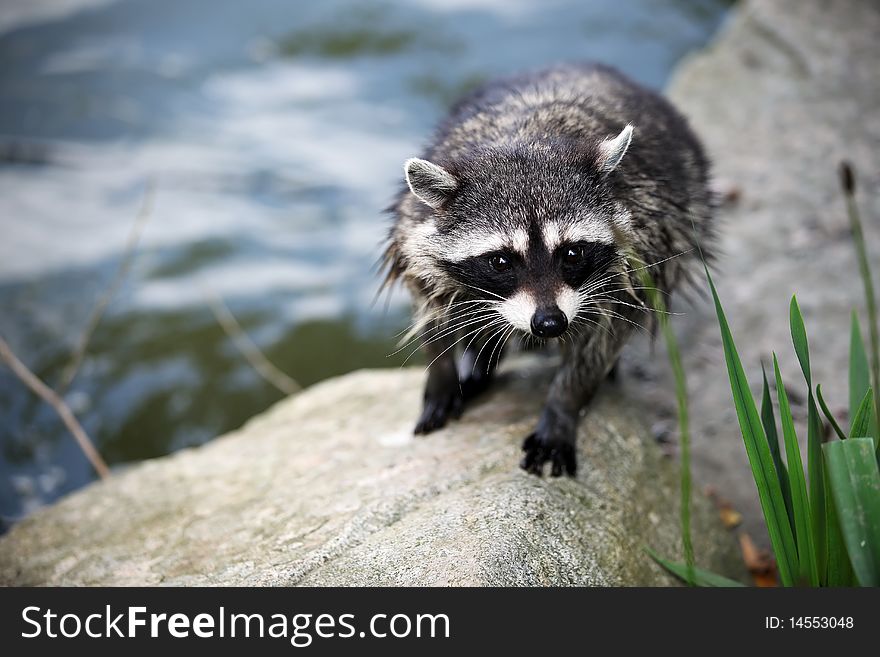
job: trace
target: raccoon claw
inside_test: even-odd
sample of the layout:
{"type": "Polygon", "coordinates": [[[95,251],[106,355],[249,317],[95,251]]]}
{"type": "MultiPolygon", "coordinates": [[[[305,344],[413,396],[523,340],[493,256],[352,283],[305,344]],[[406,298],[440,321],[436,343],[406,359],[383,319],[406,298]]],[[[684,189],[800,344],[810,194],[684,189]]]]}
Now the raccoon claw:
{"type": "Polygon", "coordinates": [[[414,430],[414,434],[428,434],[445,426],[450,419],[455,419],[461,416],[463,409],[464,401],[459,389],[453,393],[429,397],[424,400],[422,412],[414,430]]]}
{"type": "Polygon", "coordinates": [[[521,468],[534,475],[542,476],[544,463],[550,461],[552,464],[550,473],[552,477],[558,477],[564,473],[570,476],[574,476],[576,472],[576,457],[574,444],[569,442],[550,442],[540,439],[536,433],[532,433],[525,440],[523,444],[523,450],[525,454],[520,464],[521,468]]]}

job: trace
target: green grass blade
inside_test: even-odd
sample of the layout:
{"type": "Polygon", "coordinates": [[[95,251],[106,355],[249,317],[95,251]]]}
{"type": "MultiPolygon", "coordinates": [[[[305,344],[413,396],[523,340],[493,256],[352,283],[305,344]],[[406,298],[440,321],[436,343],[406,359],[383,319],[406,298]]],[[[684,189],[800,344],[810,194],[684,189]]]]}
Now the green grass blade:
{"type": "MultiPolygon", "coordinates": [[[[694,585],[705,587],[744,587],[742,583],[702,569],[693,567],[694,581],[694,585]]],[[[661,557],[651,549],[645,548],[649,555],[661,566],[677,577],[681,579],[687,583],[689,568],[686,564],[678,563],[667,560],[661,557]]]]}
{"type": "Polygon", "coordinates": [[[679,421],[679,439],[681,467],[680,500],[680,514],[683,546],[688,577],[687,581],[696,585],[696,574],[694,553],[691,534],[690,508],[691,504],[691,478],[689,417],[686,379],[675,335],[669,323],[664,304],[661,302],[660,325],[666,342],[669,359],[674,375],[679,421]]]}
{"type": "Polygon", "coordinates": [[[808,389],[808,411],[807,464],[814,545],[819,572],[826,572],[827,564],[827,547],[824,478],[823,468],[824,464],[821,448],[822,427],[816,402],[812,390],[809,349],[806,330],[796,297],[792,297],[790,308],[790,324],[792,340],[808,389]]]}
{"type": "Polygon", "coordinates": [[[872,439],[876,451],[878,444],[878,437],[875,435],[871,435],[875,423],[873,401],[873,391],[869,388],[863,398],[862,402],[856,412],[851,425],[850,432],[850,438],[861,437],[867,437],[872,439]]]}
{"type": "MultiPolygon", "coordinates": [[[[839,524],[832,495],[828,494],[825,499],[825,509],[827,525],[826,537],[827,541],[827,568],[821,582],[821,586],[834,587],[845,587],[857,585],[839,524]]],[[[823,468],[825,490],[830,491],[831,485],[828,476],[828,467],[823,468]]]]}
{"type": "Polygon", "coordinates": [[[839,439],[843,440],[847,437],[837,422],[826,403],[821,392],[821,385],[818,385],[816,389],[817,399],[822,410],[839,439]]]}
{"type": "Polygon", "coordinates": [[[820,581],[813,540],[811,512],[799,446],[789,402],[775,353],[773,361],[780,415],[788,468],[795,522],[796,539],[799,563],[799,583],[804,584],[808,583],[812,586],[818,586],[820,581]]]}
{"type": "Polygon", "coordinates": [[[864,289],[871,349],[871,366],[874,395],[875,417],[880,419],[880,328],[878,328],[878,313],[867,251],[859,212],[855,199],[855,176],[850,164],[843,162],[841,166],[842,177],[841,177],[853,239],[864,289]]]}
{"type": "MultiPolygon", "coordinates": [[[[679,425],[679,439],[681,466],[680,489],[680,519],[682,542],[687,572],[686,582],[695,586],[695,561],[691,528],[691,473],[689,415],[686,377],[676,336],[670,324],[666,304],[646,267],[641,262],[638,270],[648,295],[648,301],[655,310],[667,348],[668,357],[674,376],[679,425]]],[[[630,254],[631,259],[635,259],[635,254],[630,254]]]]}
{"type": "Polygon", "coordinates": [[[868,361],[856,311],[852,311],[851,328],[849,370],[849,418],[851,422],[854,418],[866,391],[871,385],[868,361]]]}
{"type": "Polygon", "coordinates": [[[782,460],[779,446],[779,442],[774,413],[765,369],[762,362],[762,399],[760,412],[762,423],[780,484],[791,527],[796,530],[792,504],[789,477],[785,465],[782,460]]]}
{"type": "Polygon", "coordinates": [[[873,442],[870,438],[852,438],[845,441],[837,441],[825,444],[823,448],[827,463],[831,494],[833,498],[850,561],[858,581],[863,586],[880,586],[880,471],[877,464],[873,442]]]}
{"type": "Polygon", "coordinates": [[[812,385],[810,359],[808,341],[805,327],[800,309],[795,296],[793,296],[790,303],[790,329],[794,348],[804,376],[807,382],[808,389],[812,390],[812,385]]]}
{"type": "Polygon", "coordinates": [[[744,443],[754,477],[772,546],[775,554],[782,583],[787,586],[793,585],[799,569],[795,542],[781,490],[759,415],[719,298],[708,268],[705,269],[713,297],[722,338],[726,362],[734,401],[744,443]]]}
{"type": "Polygon", "coordinates": [[[820,572],[825,572],[827,565],[827,519],[824,513],[826,492],[824,484],[824,464],[821,451],[821,438],[823,430],[814,398],[811,393],[808,397],[808,435],[807,440],[808,450],[807,457],[808,485],[816,559],[820,572]]]}

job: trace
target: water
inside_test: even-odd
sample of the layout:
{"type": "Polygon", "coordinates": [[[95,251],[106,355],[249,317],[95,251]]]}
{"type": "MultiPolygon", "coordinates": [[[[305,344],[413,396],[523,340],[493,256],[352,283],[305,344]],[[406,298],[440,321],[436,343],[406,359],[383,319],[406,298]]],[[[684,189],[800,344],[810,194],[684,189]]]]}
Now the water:
{"type": "MultiPolygon", "coordinates": [[[[220,294],[269,359],[304,385],[357,368],[399,365],[405,354],[392,357],[394,334],[406,325],[404,295],[392,296],[386,313],[371,304],[377,280],[369,273],[388,223],[382,212],[400,183],[402,160],[415,154],[449,103],[464,90],[489,77],[567,59],[601,59],[650,86],[662,88],[677,60],[709,39],[727,12],[728,1],[530,2],[511,0],[330,1],[293,3],[286,0],[1,0],[0,5],[0,334],[40,377],[55,386],[96,301],[112,283],[146,188],[155,183],[154,205],[130,271],[97,330],[68,400],[110,464],[119,465],[206,442],[277,401],[282,395],[258,377],[218,325],[204,301],[207,289],[220,294]]],[[[6,368],[0,372],[0,528],[93,479],[90,467],[51,409],[30,395],[6,368]]]]}

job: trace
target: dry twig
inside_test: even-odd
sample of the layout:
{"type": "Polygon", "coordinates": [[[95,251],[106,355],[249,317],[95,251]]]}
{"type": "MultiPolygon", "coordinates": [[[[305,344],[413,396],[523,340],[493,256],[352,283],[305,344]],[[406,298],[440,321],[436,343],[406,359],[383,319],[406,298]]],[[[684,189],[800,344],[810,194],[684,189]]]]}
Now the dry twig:
{"type": "Polygon", "coordinates": [[[207,301],[217,321],[238,349],[254,369],[261,377],[283,393],[289,395],[301,391],[302,387],[294,380],[271,363],[244,331],[221,297],[217,293],[205,289],[204,293],[207,301]]]}
{"type": "Polygon", "coordinates": [[[97,301],[67,365],[63,371],[57,390],[57,394],[63,397],[76,377],[90,342],[92,335],[99,324],[107,307],[112,299],[116,294],[130,269],[138,243],[152,211],[156,188],[156,181],[154,177],[148,180],[141,206],[130,233],[118,269],[111,285],[97,301]]]}
{"type": "Polygon", "coordinates": [[[73,435],[82,450],[100,477],[106,479],[109,475],[109,468],[95,448],[93,443],[69,407],[57,393],[49,387],[41,380],[17,358],[5,340],[0,336],[0,357],[10,368],[13,372],[31,391],[52,406],[67,428],[73,435]]]}

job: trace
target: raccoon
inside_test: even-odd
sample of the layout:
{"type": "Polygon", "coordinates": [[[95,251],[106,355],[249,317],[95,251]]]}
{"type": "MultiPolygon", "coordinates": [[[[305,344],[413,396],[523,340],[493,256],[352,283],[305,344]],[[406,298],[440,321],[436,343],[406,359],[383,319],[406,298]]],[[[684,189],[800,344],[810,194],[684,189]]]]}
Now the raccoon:
{"type": "Polygon", "coordinates": [[[571,64],[488,83],[456,104],[421,157],[404,162],[405,183],[391,210],[395,217],[384,256],[386,285],[402,280],[415,300],[414,338],[420,341],[429,363],[423,406],[414,433],[427,435],[460,416],[465,405],[487,388],[512,337],[559,345],[563,355],[533,432],[524,439],[521,468],[539,476],[549,461],[551,476],[576,473],[575,441],[579,415],[616,362],[621,348],[635,328],[650,325],[648,295],[652,288],[668,295],[686,275],[699,245],[705,252],[712,242],[712,198],[708,187],[708,158],[685,120],[664,98],[600,64],[571,64]]]}

